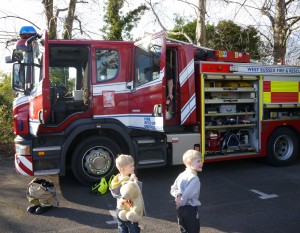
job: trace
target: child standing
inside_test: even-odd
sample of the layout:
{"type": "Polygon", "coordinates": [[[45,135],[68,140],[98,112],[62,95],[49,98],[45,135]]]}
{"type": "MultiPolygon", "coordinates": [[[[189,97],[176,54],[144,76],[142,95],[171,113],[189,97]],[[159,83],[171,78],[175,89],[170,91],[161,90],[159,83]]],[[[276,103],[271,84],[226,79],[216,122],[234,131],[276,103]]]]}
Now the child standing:
{"type": "MultiPolygon", "coordinates": [[[[121,183],[130,179],[136,180],[137,182],[137,178],[134,172],[135,169],[134,164],[134,160],[131,155],[120,154],[116,159],[116,166],[119,171],[119,172],[113,179],[110,185],[110,190],[114,198],[117,198],[117,203],[121,197],[120,194],[121,183]]],[[[119,209],[117,209],[116,212],[117,217],[118,221],[118,229],[119,233],[138,233],[140,232],[140,228],[138,222],[123,221],[118,217],[119,209]]]]}
{"type": "Polygon", "coordinates": [[[187,150],[183,155],[183,162],[186,166],[186,170],[178,175],[174,183],[171,187],[171,195],[175,197],[175,201],[176,205],[178,221],[179,226],[182,233],[200,233],[200,221],[199,217],[198,208],[201,204],[199,200],[201,182],[196,173],[202,171],[203,165],[201,159],[201,152],[194,150],[187,150]]]}

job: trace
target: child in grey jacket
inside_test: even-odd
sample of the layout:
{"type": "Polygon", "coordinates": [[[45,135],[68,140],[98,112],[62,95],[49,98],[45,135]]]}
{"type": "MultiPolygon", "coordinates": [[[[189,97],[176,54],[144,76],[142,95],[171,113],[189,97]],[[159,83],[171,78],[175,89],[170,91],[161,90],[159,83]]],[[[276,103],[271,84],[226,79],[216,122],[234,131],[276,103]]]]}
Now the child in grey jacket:
{"type": "Polygon", "coordinates": [[[186,170],[178,175],[174,183],[171,187],[170,193],[175,199],[178,221],[179,226],[182,233],[199,233],[200,229],[200,220],[198,210],[198,206],[202,205],[199,200],[200,190],[201,183],[197,173],[201,171],[203,166],[200,152],[195,150],[189,150],[184,153],[183,158],[183,162],[186,166],[186,170]]]}
{"type": "MultiPolygon", "coordinates": [[[[116,159],[116,166],[120,173],[117,174],[113,179],[109,187],[113,197],[117,199],[117,202],[121,201],[120,196],[120,189],[122,185],[122,182],[125,181],[132,179],[137,181],[137,178],[134,172],[135,169],[134,164],[134,160],[132,156],[124,154],[120,154],[116,159]]],[[[124,221],[119,218],[118,214],[120,210],[117,208],[116,212],[118,223],[118,232],[121,233],[140,233],[140,230],[139,223],[137,222],[124,221]]]]}

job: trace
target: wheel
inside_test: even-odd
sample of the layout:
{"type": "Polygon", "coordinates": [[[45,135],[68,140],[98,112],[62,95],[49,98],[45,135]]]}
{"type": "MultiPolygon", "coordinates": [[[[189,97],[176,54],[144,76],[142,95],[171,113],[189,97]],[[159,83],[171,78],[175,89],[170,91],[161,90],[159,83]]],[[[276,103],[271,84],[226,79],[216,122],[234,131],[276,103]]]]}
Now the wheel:
{"type": "Polygon", "coordinates": [[[87,185],[97,182],[99,182],[102,177],[109,179],[112,175],[118,173],[115,164],[115,159],[117,155],[121,153],[119,146],[112,140],[104,137],[99,136],[95,136],[87,139],[80,143],[76,148],[72,157],[72,170],[74,175],[80,183],[87,185]]]}
{"type": "Polygon", "coordinates": [[[291,129],[287,128],[279,128],[272,133],[268,141],[268,151],[267,160],[273,165],[278,166],[282,166],[289,165],[295,162],[296,158],[297,159],[299,147],[298,142],[297,136],[291,129]]]}

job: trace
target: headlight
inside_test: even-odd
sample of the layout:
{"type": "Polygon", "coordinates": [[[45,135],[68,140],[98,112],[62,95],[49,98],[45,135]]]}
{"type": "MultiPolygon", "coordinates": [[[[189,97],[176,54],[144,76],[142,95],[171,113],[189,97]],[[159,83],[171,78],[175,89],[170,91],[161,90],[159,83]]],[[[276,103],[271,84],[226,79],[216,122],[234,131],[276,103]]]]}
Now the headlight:
{"type": "Polygon", "coordinates": [[[30,155],[30,146],[28,145],[24,145],[16,144],[15,148],[16,152],[16,154],[21,155],[30,155]]]}

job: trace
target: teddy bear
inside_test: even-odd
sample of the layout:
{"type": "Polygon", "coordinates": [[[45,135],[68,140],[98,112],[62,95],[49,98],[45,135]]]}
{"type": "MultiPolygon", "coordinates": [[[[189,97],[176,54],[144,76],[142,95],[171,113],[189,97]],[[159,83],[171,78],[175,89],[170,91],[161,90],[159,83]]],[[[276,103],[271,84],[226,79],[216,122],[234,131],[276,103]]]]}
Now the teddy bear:
{"type": "Polygon", "coordinates": [[[125,221],[138,222],[141,217],[143,216],[144,208],[144,204],[142,194],[139,186],[137,182],[129,180],[123,182],[121,187],[120,190],[121,197],[118,201],[117,204],[117,208],[120,209],[118,216],[121,220],[125,221]]]}

